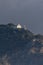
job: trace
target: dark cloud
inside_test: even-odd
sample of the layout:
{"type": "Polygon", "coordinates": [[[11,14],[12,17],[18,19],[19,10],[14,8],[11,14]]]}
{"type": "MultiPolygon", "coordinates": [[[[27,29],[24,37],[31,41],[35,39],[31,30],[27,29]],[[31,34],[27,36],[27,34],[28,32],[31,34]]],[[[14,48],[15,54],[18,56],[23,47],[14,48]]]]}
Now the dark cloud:
{"type": "Polygon", "coordinates": [[[27,25],[28,29],[29,29],[34,32],[36,33],[40,33],[43,34],[43,29],[42,31],[43,25],[43,0],[0,0],[0,23],[6,23],[11,22],[15,24],[15,23],[18,24],[16,23],[21,23],[23,26],[24,24],[27,25]]]}

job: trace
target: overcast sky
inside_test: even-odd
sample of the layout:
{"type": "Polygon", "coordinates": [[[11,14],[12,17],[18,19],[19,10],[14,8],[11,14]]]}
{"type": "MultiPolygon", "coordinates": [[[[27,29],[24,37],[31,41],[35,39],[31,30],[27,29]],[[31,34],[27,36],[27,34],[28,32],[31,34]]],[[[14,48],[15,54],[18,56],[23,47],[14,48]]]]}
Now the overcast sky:
{"type": "Polygon", "coordinates": [[[19,24],[23,25],[26,25],[28,29],[35,33],[38,33],[43,34],[43,0],[0,0],[0,23],[3,24],[1,23],[7,24],[5,23],[11,22],[15,24],[21,23],[19,24]]]}

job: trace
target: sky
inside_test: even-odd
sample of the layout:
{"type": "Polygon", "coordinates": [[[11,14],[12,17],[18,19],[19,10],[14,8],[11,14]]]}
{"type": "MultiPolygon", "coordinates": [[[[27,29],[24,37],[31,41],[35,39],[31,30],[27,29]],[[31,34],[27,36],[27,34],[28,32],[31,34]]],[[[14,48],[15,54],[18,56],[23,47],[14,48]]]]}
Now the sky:
{"type": "Polygon", "coordinates": [[[43,0],[0,0],[0,24],[4,24],[11,23],[17,24],[20,23],[23,27],[23,25],[27,25],[25,26],[31,31],[36,34],[43,34],[43,0]]]}

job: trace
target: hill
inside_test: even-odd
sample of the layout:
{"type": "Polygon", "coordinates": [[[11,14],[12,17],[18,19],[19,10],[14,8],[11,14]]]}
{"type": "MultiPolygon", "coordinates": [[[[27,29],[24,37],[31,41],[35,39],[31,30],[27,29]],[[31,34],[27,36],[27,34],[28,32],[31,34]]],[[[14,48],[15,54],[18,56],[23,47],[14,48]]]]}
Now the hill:
{"type": "Polygon", "coordinates": [[[26,29],[25,31],[25,28],[17,28],[17,25],[15,25],[11,23],[8,24],[4,25],[2,25],[4,24],[0,25],[0,65],[43,65],[43,35],[37,34],[38,35],[33,35],[35,34],[30,31],[26,29]]]}

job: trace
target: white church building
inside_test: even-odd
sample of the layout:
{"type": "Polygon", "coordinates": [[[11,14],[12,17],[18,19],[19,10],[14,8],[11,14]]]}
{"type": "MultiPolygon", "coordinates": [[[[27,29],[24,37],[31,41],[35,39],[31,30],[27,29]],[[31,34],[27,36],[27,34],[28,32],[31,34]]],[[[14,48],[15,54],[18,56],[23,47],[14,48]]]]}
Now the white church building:
{"type": "Polygon", "coordinates": [[[23,27],[19,24],[18,23],[17,28],[21,28],[23,27]]]}

